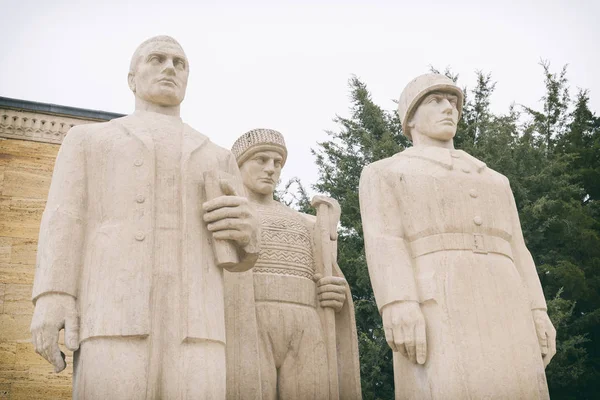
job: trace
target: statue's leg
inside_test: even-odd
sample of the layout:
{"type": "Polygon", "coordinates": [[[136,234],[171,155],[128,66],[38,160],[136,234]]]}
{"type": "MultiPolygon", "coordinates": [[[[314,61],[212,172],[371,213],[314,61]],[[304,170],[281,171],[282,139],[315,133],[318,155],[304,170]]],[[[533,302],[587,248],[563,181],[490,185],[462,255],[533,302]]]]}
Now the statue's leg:
{"type": "Polygon", "coordinates": [[[321,322],[317,310],[309,306],[295,305],[290,305],[287,312],[294,317],[290,319],[292,331],[286,356],[279,370],[279,399],[298,399],[325,400],[329,398],[329,388],[327,354],[321,322]]]}
{"type": "Polygon", "coordinates": [[[181,346],[181,371],[179,371],[181,386],[180,392],[181,396],[175,394],[167,396],[169,399],[196,400],[214,400],[225,399],[226,395],[226,363],[225,344],[217,341],[201,341],[184,342],[181,346]]]}
{"type": "Polygon", "coordinates": [[[263,400],[277,400],[277,366],[275,356],[276,349],[280,347],[278,343],[282,342],[283,332],[281,332],[281,326],[274,326],[272,322],[274,318],[273,313],[277,314],[279,309],[278,305],[257,302],[256,309],[259,346],[258,345],[261,381],[261,391],[263,400]]]}
{"type": "Polygon", "coordinates": [[[145,338],[95,337],[82,342],[78,351],[74,354],[73,399],[88,400],[122,399],[141,400],[146,398],[148,358],[148,340],[145,338]]]}

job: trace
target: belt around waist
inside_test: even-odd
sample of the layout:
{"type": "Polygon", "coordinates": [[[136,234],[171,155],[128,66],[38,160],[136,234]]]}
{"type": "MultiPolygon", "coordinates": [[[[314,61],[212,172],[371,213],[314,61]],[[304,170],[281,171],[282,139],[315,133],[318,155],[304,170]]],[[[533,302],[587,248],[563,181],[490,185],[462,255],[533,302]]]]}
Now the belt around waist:
{"type": "Polygon", "coordinates": [[[513,257],[510,243],[506,240],[497,236],[493,236],[476,233],[444,233],[429,236],[415,240],[410,243],[413,258],[440,251],[449,250],[466,250],[481,254],[494,253],[506,256],[512,260],[513,257]]]}
{"type": "Polygon", "coordinates": [[[269,301],[299,304],[314,307],[316,307],[316,284],[311,280],[305,278],[288,275],[281,275],[266,273],[253,273],[254,285],[254,293],[256,301],[269,301]]]}

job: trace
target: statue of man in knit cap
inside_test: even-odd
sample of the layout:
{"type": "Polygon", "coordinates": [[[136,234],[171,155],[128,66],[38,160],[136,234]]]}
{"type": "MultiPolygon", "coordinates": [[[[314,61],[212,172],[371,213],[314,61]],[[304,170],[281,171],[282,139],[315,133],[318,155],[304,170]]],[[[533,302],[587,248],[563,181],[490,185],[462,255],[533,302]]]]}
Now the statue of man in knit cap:
{"type": "Polygon", "coordinates": [[[341,399],[361,399],[357,340],[352,299],[347,283],[339,267],[335,266],[332,276],[319,276],[315,268],[317,237],[315,230],[315,217],[295,211],[274,199],[273,193],[287,158],[287,151],[283,137],[279,132],[268,129],[255,129],[244,134],[233,144],[232,151],[239,165],[248,198],[256,208],[261,227],[261,250],[256,264],[252,271],[238,274],[226,274],[227,368],[227,399],[329,399],[328,359],[325,338],[324,308],[335,309],[335,332],[337,341],[338,375],[341,399]],[[249,370],[248,365],[256,366],[249,370]]]}
{"type": "Polygon", "coordinates": [[[556,332],[548,318],[545,300],[533,260],[525,244],[513,195],[507,178],[463,151],[454,149],[453,142],[463,105],[463,91],[450,79],[440,74],[425,74],[408,83],[400,98],[399,109],[404,133],[415,145],[392,157],[375,162],[365,168],[360,179],[360,202],[368,267],[377,303],[382,316],[387,342],[394,352],[394,367],[396,399],[545,399],[549,398],[544,369],[555,353],[556,332]]]}
{"type": "Polygon", "coordinates": [[[258,256],[258,221],[241,187],[222,181],[223,195],[207,201],[203,173],[217,171],[241,178],[237,164],[231,152],[214,144],[205,136],[183,123],[179,115],[189,76],[189,64],[181,45],[169,36],[158,36],[143,42],[134,53],[128,77],[129,85],[135,97],[135,112],[128,116],[104,123],[75,126],[69,131],[60,149],[41,226],[33,298],[35,308],[31,328],[36,351],[54,365],[57,373],[65,368],[64,356],[58,348],[59,329],[65,328],[65,345],[74,352],[73,399],[225,399],[226,368],[223,270],[216,264],[212,243],[216,239],[229,240],[238,253],[239,263],[227,267],[234,271],[245,271],[252,267],[258,256]]]}

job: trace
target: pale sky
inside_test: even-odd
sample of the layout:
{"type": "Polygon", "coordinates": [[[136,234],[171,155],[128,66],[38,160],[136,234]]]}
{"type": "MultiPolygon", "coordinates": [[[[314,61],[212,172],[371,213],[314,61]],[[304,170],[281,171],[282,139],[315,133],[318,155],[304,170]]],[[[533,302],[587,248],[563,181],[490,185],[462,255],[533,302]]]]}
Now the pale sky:
{"type": "Polygon", "coordinates": [[[459,86],[473,87],[476,69],[490,72],[498,83],[492,101],[493,112],[506,112],[512,102],[539,108],[544,89],[540,59],[548,60],[556,72],[568,63],[568,78],[575,93],[577,87],[590,89],[592,111],[600,112],[600,30],[597,19],[600,14],[600,0],[494,2],[457,0],[453,1],[359,1],[353,0],[293,1],[124,1],[62,1],[0,0],[0,96],[121,113],[133,112],[134,98],[127,85],[127,76],[130,59],[137,45],[153,35],[169,34],[181,43],[189,59],[191,72],[186,97],[182,105],[182,119],[223,147],[229,148],[238,136],[253,128],[272,128],[284,133],[289,154],[281,181],[297,175],[307,187],[316,182],[317,170],[309,150],[328,137],[324,130],[337,128],[332,121],[336,114],[347,115],[349,104],[348,80],[354,73],[367,84],[377,104],[390,111],[407,82],[428,70],[430,64],[442,70],[447,66],[460,75],[459,86]]]}

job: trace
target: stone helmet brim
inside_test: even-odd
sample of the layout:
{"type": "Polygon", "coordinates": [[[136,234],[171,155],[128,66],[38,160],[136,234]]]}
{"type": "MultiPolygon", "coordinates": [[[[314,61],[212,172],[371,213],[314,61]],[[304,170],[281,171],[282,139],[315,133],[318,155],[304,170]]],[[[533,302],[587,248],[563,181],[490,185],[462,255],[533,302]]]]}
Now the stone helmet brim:
{"type": "Polygon", "coordinates": [[[407,84],[400,97],[398,104],[398,111],[402,124],[403,134],[412,140],[412,138],[408,124],[410,119],[423,98],[430,93],[435,92],[442,92],[455,94],[458,98],[457,106],[459,115],[457,119],[461,120],[464,98],[464,92],[455,84],[453,80],[444,75],[431,73],[419,76],[407,84]]]}
{"type": "Polygon", "coordinates": [[[236,160],[239,167],[254,154],[260,151],[274,151],[278,153],[282,156],[282,160],[281,165],[284,166],[287,158],[287,148],[282,134],[274,129],[254,129],[245,133],[236,140],[233,145],[231,150],[236,158],[236,160]]]}

